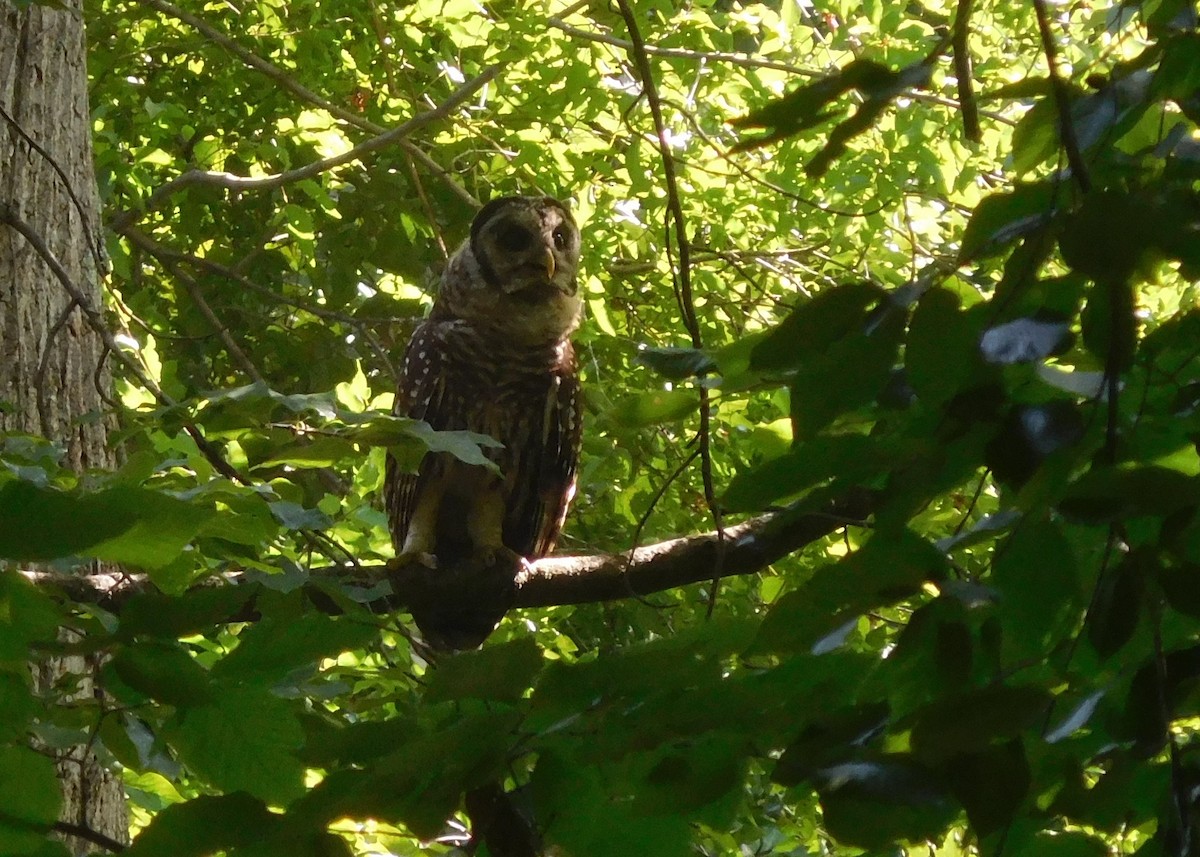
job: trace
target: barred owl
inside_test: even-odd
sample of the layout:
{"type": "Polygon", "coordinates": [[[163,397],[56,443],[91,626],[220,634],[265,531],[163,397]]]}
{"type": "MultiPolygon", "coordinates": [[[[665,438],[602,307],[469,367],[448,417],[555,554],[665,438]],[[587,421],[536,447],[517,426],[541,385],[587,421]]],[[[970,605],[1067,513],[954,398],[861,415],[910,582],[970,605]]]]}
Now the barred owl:
{"type": "MultiPolygon", "coordinates": [[[[438,430],[467,430],[491,436],[503,444],[503,449],[484,449],[500,474],[444,454],[427,454],[416,474],[402,473],[389,455],[384,495],[393,543],[400,559],[449,570],[466,568],[483,578],[489,568],[504,568],[501,588],[511,596],[513,574],[528,561],[552,551],[574,493],[581,434],[581,408],[576,358],[569,337],[578,324],[581,306],[576,277],[581,235],[565,205],[549,197],[508,197],[489,202],[474,218],[469,236],[448,261],[430,316],[415,329],[407,348],[396,397],[395,414],[425,421],[438,430]]],[[[471,579],[460,598],[410,605],[415,620],[429,641],[442,648],[462,649],[477,646],[492,631],[510,604],[503,591],[474,590],[471,579]]]]}

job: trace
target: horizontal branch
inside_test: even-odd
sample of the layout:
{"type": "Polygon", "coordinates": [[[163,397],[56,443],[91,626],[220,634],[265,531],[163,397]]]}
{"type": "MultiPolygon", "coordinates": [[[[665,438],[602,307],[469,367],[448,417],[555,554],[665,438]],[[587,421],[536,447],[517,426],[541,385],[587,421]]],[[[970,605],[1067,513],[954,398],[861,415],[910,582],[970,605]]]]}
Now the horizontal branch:
{"type": "MultiPolygon", "coordinates": [[[[678,538],[640,547],[629,554],[605,554],[543,558],[517,577],[514,607],[537,607],[621,600],[712,580],[718,572],[723,578],[754,573],[845,526],[864,524],[874,508],[871,494],[854,491],[816,513],[790,509],[757,517],[725,528],[726,545],[718,563],[718,534],[713,532],[678,538]]],[[[117,614],[130,597],[155,590],[146,575],[114,574],[78,575],[23,570],[22,575],[39,587],[55,589],[72,602],[95,604],[117,614]]],[[[335,566],[313,569],[308,573],[316,591],[327,581],[370,589],[389,576],[394,594],[373,599],[368,605],[376,612],[393,612],[428,592],[427,569],[391,569],[387,563],[370,566],[335,566]]],[[[209,579],[201,586],[246,585],[247,597],[243,611],[229,617],[229,621],[253,620],[253,600],[260,586],[261,575],[232,572],[209,579]]]]}
{"type": "Polygon", "coordinates": [[[368,154],[397,143],[428,124],[448,116],[476,92],[496,77],[503,68],[503,64],[494,64],[461,86],[437,107],[416,115],[400,125],[367,140],[338,155],[316,161],[300,167],[280,173],[261,177],[245,177],[226,172],[196,169],[188,170],[155,190],[146,200],[140,209],[126,211],[114,218],[109,227],[115,232],[122,233],[146,212],[155,208],[169,197],[190,186],[204,185],[242,191],[273,189],[317,176],[336,168],[359,160],[368,154]]]}

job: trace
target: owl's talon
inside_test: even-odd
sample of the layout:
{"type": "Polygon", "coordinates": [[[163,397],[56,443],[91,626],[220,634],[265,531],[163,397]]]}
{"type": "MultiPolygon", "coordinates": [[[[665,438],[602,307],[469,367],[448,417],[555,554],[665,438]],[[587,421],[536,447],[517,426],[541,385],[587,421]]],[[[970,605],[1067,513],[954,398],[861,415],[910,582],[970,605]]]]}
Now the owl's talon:
{"type": "Polygon", "coordinates": [[[395,567],[400,568],[415,564],[423,566],[428,569],[435,571],[438,567],[437,557],[431,553],[420,551],[406,551],[397,555],[394,560],[395,567]]]}
{"type": "Polygon", "coordinates": [[[518,553],[504,546],[478,548],[471,559],[483,567],[489,568],[497,565],[523,567],[526,563],[526,559],[518,553]]]}

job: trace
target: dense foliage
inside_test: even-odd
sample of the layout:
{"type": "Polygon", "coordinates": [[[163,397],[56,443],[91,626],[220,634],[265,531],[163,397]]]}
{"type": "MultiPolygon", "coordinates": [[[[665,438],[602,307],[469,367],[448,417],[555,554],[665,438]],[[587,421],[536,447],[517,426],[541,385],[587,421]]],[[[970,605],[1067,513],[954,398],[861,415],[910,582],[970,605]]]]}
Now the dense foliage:
{"type": "Polygon", "coordinates": [[[140,834],[129,855],[410,854],[466,843],[463,793],[498,780],[532,810],[551,852],[567,855],[1038,854],[1195,854],[1200,590],[1200,322],[1193,283],[1200,271],[1200,43],[1193,6],[1180,0],[1047,7],[1003,2],[637,2],[630,24],[617,4],[482,4],[468,0],[225,3],[96,0],[88,15],[97,170],[107,214],[109,320],[127,349],[117,370],[125,467],[77,477],[59,468],[54,444],[10,435],[0,442],[0,556],[71,570],[93,556],[145,573],[156,586],[114,603],[80,604],[10,572],[0,576],[0,852],[59,854],[42,836],[57,807],[49,750],[87,740],[124,771],[140,834]],[[562,548],[574,553],[616,552],[782,507],[818,513],[851,490],[867,490],[874,515],[755,574],[609,602],[513,612],[481,650],[428,662],[402,615],[369,610],[386,589],[309,571],[349,562],[376,568],[391,555],[378,496],[386,446],[414,464],[430,445],[477,456],[470,438],[438,436],[387,415],[402,345],[479,200],[534,190],[569,199],[584,230],[587,318],[580,332],[589,410],[578,497],[562,548]],[[74,628],[76,649],[107,654],[101,698],[68,701],[70,686],[33,695],[24,664],[57,651],[56,626],[74,628]],[[454,99],[451,107],[343,163],[337,156],[454,99]]]}

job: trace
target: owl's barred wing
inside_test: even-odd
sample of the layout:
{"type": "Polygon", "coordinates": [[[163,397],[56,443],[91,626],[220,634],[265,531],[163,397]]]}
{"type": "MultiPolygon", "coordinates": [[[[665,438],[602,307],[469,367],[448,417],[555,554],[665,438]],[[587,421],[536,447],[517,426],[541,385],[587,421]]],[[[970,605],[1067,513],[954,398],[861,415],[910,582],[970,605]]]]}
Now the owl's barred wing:
{"type": "MultiPolygon", "coordinates": [[[[451,428],[444,374],[441,365],[442,356],[431,324],[427,322],[417,326],[408,345],[400,375],[393,411],[396,415],[425,421],[435,429],[451,428]]],[[[425,457],[417,473],[403,473],[389,454],[386,465],[384,491],[390,529],[396,550],[400,551],[417,505],[421,490],[431,477],[431,471],[436,465],[436,457],[425,457]]]]}
{"type": "Polygon", "coordinates": [[[547,392],[543,410],[529,414],[518,435],[521,442],[509,459],[512,467],[504,528],[504,543],[531,560],[541,558],[553,549],[564,523],[568,508],[575,491],[576,472],[581,440],[581,404],[579,379],[573,373],[555,377],[547,392]]]}

